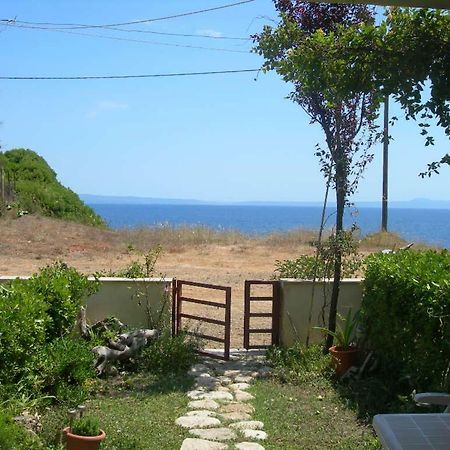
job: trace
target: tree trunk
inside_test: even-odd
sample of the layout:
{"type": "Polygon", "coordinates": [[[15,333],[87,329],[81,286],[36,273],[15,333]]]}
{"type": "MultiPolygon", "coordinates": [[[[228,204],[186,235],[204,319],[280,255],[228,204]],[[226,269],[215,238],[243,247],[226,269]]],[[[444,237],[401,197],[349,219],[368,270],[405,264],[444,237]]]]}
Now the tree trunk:
{"type": "MultiPolygon", "coordinates": [[[[343,230],[343,221],[347,189],[347,172],[346,155],[344,151],[340,137],[340,109],[336,113],[336,145],[334,162],[335,162],[336,201],[337,212],[336,213],[336,244],[334,248],[334,272],[332,292],[330,303],[330,307],[328,323],[328,329],[334,333],[336,329],[337,308],[339,295],[342,270],[342,247],[339,240],[343,230]]],[[[333,344],[333,336],[327,334],[324,351],[327,351],[333,344]]]]}

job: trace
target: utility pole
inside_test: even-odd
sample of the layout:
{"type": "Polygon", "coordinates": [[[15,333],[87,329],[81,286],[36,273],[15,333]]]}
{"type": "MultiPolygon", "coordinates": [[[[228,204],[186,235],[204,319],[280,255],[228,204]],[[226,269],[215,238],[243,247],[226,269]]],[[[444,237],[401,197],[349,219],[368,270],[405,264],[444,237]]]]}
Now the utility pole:
{"type": "Polygon", "coordinates": [[[387,231],[388,219],[388,161],[389,139],[389,95],[386,95],[384,102],[384,121],[383,144],[383,169],[382,192],[382,222],[381,227],[382,231],[387,231]]]}

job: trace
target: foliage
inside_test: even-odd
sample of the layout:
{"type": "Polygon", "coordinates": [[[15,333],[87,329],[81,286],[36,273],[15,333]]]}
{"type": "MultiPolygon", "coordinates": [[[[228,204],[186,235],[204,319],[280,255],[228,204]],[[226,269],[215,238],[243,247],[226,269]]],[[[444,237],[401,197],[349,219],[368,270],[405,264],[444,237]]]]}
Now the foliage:
{"type": "Polygon", "coordinates": [[[76,405],[86,398],[87,392],[85,387],[87,381],[95,376],[95,372],[93,368],[93,356],[89,345],[83,341],[68,337],[56,339],[46,346],[33,357],[29,364],[28,381],[33,387],[33,389],[48,395],[56,397],[60,401],[76,405]]]}
{"type": "Polygon", "coordinates": [[[77,194],[61,185],[54,172],[43,158],[33,151],[26,149],[13,149],[0,154],[6,175],[6,179],[11,181],[16,194],[16,201],[20,209],[43,214],[47,216],[64,219],[97,226],[104,226],[103,220],[89,207],[80,200],[77,194]]]}
{"type": "Polygon", "coordinates": [[[26,430],[14,422],[11,416],[7,411],[0,409],[0,450],[37,450],[42,448],[38,440],[25,431],[26,430]]]}
{"type": "Polygon", "coordinates": [[[171,374],[178,374],[185,373],[197,359],[196,351],[198,344],[192,336],[182,333],[172,337],[168,331],[165,331],[159,338],[155,340],[149,345],[142,350],[138,360],[139,367],[151,373],[164,375],[171,374]]]}
{"type": "Polygon", "coordinates": [[[141,254],[143,261],[142,263],[140,260],[134,260],[126,267],[124,269],[113,272],[109,272],[107,275],[112,277],[135,278],[148,278],[153,276],[155,272],[155,266],[159,257],[161,256],[162,251],[162,247],[158,245],[152,248],[141,254]]]}
{"type": "Polygon", "coordinates": [[[0,358],[2,362],[0,369],[0,396],[4,398],[21,396],[27,402],[56,396],[59,400],[76,402],[87,395],[83,385],[84,381],[92,375],[92,354],[84,344],[68,337],[68,334],[72,329],[83,298],[93,292],[96,287],[95,283],[89,282],[87,278],[62,263],[56,263],[43,269],[28,280],[16,280],[5,286],[0,286],[0,358]]]}
{"type": "Polygon", "coordinates": [[[48,306],[47,312],[51,320],[46,331],[46,335],[47,341],[65,335],[72,330],[74,323],[83,301],[89,296],[96,292],[98,287],[98,283],[90,281],[83,275],[79,273],[76,269],[69,267],[64,262],[56,262],[43,268],[26,283],[33,294],[44,298],[48,306]]]}
{"type": "Polygon", "coordinates": [[[358,310],[353,316],[350,308],[345,318],[339,314],[338,315],[342,323],[338,323],[336,331],[332,331],[326,328],[322,327],[313,327],[327,334],[331,334],[337,342],[338,346],[346,349],[350,347],[355,337],[356,329],[359,323],[360,316],[358,310]]]}
{"type": "MultiPolygon", "coordinates": [[[[380,93],[374,90],[364,90],[354,84],[349,92],[343,92],[342,85],[348,85],[348,71],[353,69],[341,52],[338,36],[340,31],[350,29],[356,39],[366,27],[374,24],[373,11],[365,5],[313,3],[297,0],[274,0],[280,16],[280,21],[276,29],[266,25],[261,34],[254,36],[256,43],[255,51],[264,56],[263,71],[274,70],[287,82],[293,83],[294,89],[291,94],[291,99],[300,105],[309,116],[312,122],[320,125],[325,135],[326,150],[317,146],[316,154],[319,158],[326,183],[334,187],[336,196],[336,220],[335,227],[336,243],[333,256],[333,284],[328,322],[329,329],[335,332],[337,308],[342,270],[343,249],[340,244],[343,240],[344,230],[343,217],[349,196],[355,192],[360,178],[366,166],[373,158],[369,151],[376,138],[374,121],[381,98],[380,93]]],[[[325,347],[331,347],[333,337],[329,334],[325,347]]]]}
{"type": "Polygon", "coordinates": [[[306,347],[298,343],[289,348],[275,347],[269,348],[266,356],[268,361],[273,367],[275,377],[284,382],[288,382],[298,384],[319,379],[321,376],[326,378],[332,374],[331,365],[331,359],[328,354],[324,354],[321,348],[317,345],[313,345],[306,347]]]}
{"type": "Polygon", "coordinates": [[[48,306],[43,297],[34,293],[28,284],[16,279],[7,287],[0,286],[0,362],[0,383],[16,383],[24,373],[26,363],[34,353],[38,352],[46,340],[46,332],[50,319],[47,313],[48,306]]]}
{"type": "Polygon", "coordinates": [[[81,436],[98,436],[100,433],[100,428],[99,421],[98,417],[92,416],[84,416],[74,420],[71,429],[71,433],[81,436]]]}
{"type": "Polygon", "coordinates": [[[344,278],[351,278],[356,276],[362,265],[362,258],[357,254],[358,244],[351,231],[344,231],[338,236],[332,235],[322,242],[313,242],[317,250],[316,256],[302,255],[298,258],[294,260],[277,260],[275,264],[275,272],[278,278],[291,278],[312,280],[313,279],[329,279],[333,278],[334,260],[337,246],[341,248],[343,260],[342,261],[342,273],[344,278]]]}
{"type": "Polygon", "coordinates": [[[367,332],[368,346],[376,351],[384,372],[403,381],[405,391],[450,390],[450,362],[448,356],[450,352],[450,291],[450,256],[447,250],[436,252],[431,250],[422,252],[402,251],[390,254],[373,254],[368,257],[364,285],[364,295],[362,307],[362,319],[367,332]]]}

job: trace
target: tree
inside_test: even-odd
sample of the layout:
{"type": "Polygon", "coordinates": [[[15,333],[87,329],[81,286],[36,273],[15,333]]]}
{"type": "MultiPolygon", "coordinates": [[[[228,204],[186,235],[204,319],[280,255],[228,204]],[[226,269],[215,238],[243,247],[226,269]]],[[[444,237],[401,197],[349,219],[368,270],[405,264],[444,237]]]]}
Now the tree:
{"type": "MultiPolygon", "coordinates": [[[[373,11],[366,6],[341,4],[335,5],[317,4],[296,0],[274,0],[275,5],[280,15],[280,21],[276,29],[266,25],[262,32],[254,37],[256,44],[255,51],[264,56],[263,71],[274,70],[287,82],[293,83],[294,88],[290,96],[292,100],[300,105],[309,116],[312,123],[319,124],[325,135],[326,148],[317,148],[316,154],[320,159],[322,172],[327,180],[331,180],[336,196],[336,212],[333,281],[328,326],[331,331],[335,331],[343,252],[340,242],[345,239],[343,219],[345,207],[351,194],[356,190],[359,177],[372,156],[368,152],[374,141],[374,119],[381,97],[377,91],[360,90],[358,84],[348,85],[348,76],[352,63],[341,51],[341,35],[351,29],[351,36],[356,38],[374,25],[373,11]]],[[[326,347],[331,346],[333,339],[331,335],[327,337],[326,347]]]]}

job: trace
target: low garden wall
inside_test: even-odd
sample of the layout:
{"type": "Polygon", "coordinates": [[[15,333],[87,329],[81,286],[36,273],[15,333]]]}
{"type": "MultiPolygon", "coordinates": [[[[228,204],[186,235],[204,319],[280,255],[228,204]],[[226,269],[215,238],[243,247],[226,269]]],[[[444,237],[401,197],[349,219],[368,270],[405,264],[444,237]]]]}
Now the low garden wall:
{"type": "MultiPolygon", "coordinates": [[[[130,279],[126,278],[113,278],[101,277],[98,291],[86,299],[86,311],[87,321],[91,324],[108,317],[114,316],[130,327],[151,327],[161,321],[170,322],[170,291],[171,279],[145,278],[130,279]]],[[[26,280],[30,277],[23,277],[1,276],[0,283],[6,283],[17,278],[26,280]]],[[[90,276],[90,280],[95,281],[90,276]]]]}
{"type": "MultiPolygon", "coordinates": [[[[305,343],[308,329],[308,322],[312,293],[313,282],[309,280],[287,279],[281,279],[280,320],[280,343],[284,346],[290,346],[297,342],[305,343]]],[[[338,313],[345,316],[350,308],[354,312],[360,309],[362,301],[362,279],[345,279],[341,281],[338,308],[338,313]]],[[[311,320],[311,327],[318,326],[324,326],[322,319],[322,310],[325,298],[328,305],[331,297],[332,281],[315,281],[314,297],[311,320]]],[[[312,329],[310,332],[310,342],[314,342],[318,343],[323,342],[323,334],[318,330],[312,329]]],[[[324,308],[325,324],[328,320],[329,307],[324,308]]]]}

